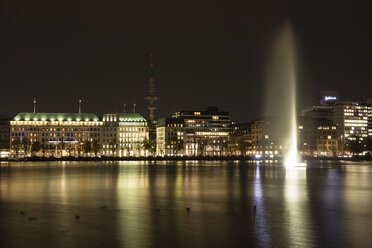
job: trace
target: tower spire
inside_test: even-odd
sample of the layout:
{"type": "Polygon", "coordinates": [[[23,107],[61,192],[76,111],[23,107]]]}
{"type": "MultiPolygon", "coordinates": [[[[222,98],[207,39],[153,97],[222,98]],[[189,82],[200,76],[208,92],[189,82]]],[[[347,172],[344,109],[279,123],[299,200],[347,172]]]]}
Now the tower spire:
{"type": "Polygon", "coordinates": [[[157,108],[155,104],[156,101],[160,99],[159,98],[156,94],[155,80],[154,61],[154,53],[150,53],[150,61],[149,74],[148,89],[148,93],[145,97],[145,99],[148,103],[147,108],[149,111],[149,118],[150,120],[154,120],[155,118],[155,111],[157,108]]]}

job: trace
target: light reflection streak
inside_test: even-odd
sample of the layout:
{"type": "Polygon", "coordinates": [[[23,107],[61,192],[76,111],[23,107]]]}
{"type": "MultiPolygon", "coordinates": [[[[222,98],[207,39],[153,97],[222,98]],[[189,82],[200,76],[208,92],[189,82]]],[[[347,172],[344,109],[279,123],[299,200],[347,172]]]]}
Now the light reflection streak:
{"type": "Polygon", "coordinates": [[[149,215],[146,212],[145,206],[148,206],[148,197],[144,195],[147,187],[146,178],[144,178],[146,174],[145,172],[137,174],[130,172],[134,169],[128,164],[119,166],[119,171],[117,191],[118,205],[119,212],[118,215],[118,221],[120,237],[120,242],[126,246],[130,247],[134,244],[141,244],[142,247],[146,247],[149,245],[145,243],[148,239],[145,238],[148,227],[144,227],[143,224],[147,222],[145,218],[149,215]]]}
{"type": "Polygon", "coordinates": [[[314,247],[313,243],[314,241],[311,237],[313,236],[312,231],[309,227],[311,226],[311,220],[309,215],[306,211],[308,208],[308,196],[306,188],[306,168],[296,167],[286,167],[285,188],[285,205],[287,212],[287,223],[289,232],[288,237],[289,247],[314,247]]]}
{"type": "Polygon", "coordinates": [[[262,185],[260,174],[260,166],[258,165],[257,164],[255,172],[254,189],[254,200],[256,208],[256,212],[254,217],[255,219],[254,221],[256,233],[258,241],[262,246],[262,247],[266,247],[268,246],[271,239],[270,237],[268,224],[267,219],[267,215],[265,210],[266,208],[264,200],[262,185]]]}

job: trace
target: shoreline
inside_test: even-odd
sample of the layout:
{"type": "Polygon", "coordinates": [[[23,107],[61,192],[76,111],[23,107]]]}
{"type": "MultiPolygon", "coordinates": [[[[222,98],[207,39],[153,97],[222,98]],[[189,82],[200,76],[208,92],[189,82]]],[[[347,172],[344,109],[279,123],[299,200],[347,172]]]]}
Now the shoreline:
{"type": "MultiPolygon", "coordinates": [[[[79,158],[71,157],[65,157],[61,158],[51,157],[48,158],[44,157],[38,157],[16,158],[0,158],[0,162],[29,162],[52,161],[259,161],[263,162],[276,160],[280,162],[283,158],[278,158],[257,159],[253,157],[245,156],[232,156],[222,157],[218,156],[202,157],[174,157],[170,156],[168,157],[163,157],[77,157],[79,158]]],[[[354,157],[350,158],[328,157],[316,157],[306,158],[305,156],[304,160],[307,161],[372,161],[372,157],[354,157]]]]}

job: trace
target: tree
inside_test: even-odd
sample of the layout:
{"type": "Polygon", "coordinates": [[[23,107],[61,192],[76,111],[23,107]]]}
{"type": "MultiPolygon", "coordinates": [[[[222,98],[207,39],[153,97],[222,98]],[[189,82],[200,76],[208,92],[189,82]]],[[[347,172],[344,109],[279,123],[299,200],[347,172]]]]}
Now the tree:
{"type": "Polygon", "coordinates": [[[249,145],[248,143],[243,141],[239,141],[237,144],[237,150],[240,151],[243,156],[245,156],[247,150],[249,145]]]}
{"type": "Polygon", "coordinates": [[[367,139],[366,137],[363,141],[364,145],[366,150],[371,151],[372,151],[372,138],[368,137],[367,139]]]}
{"type": "Polygon", "coordinates": [[[156,152],[156,145],[157,147],[156,140],[156,131],[157,125],[155,121],[150,121],[148,122],[149,132],[149,143],[151,144],[151,148],[149,149],[152,154],[155,154],[156,152]]]}
{"type": "Polygon", "coordinates": [[[154,151],[155,145],[153,141],[154,140],[150,140],[146,138],[142,143],[142,147],[145,151],[149,151],[152,154],[154,154],[154,151]]]}
{"type": "Polygon", "coordinates": [[[99,141],[95,139],[92,144],[92,147],[95,154],[96,157],[101,147],[99,141]]]}
{"type": "Polygon", "coordinates": [[[220,155],[221,157],[224,153],[226,156],[228,147],[228,142],[225,141],[227,140],[221,137],[218,141],[219,141],[219,145],[220,155]]]}
{"type": "Polygon", "coordinates": [[[30,146],[30,142],[28,138],[26,137],[24,137],[21,141],[23,147],[24,149],[25,155],[26,157],[30,146]]]}
{"type": "Polygon", "coordinates": [[[81,143],[77,143],[75,146],[75,152],[77,153],[78,157],[80,157],[82,148],[83,148],[83,144],[81,143]]]}
{"type": "Polygon", "coordinates": [[[20,148],[21,148],[21,142],[19,137],[18,137],[14,138],[14,139],[12,143],[13,148],[14,148],[16,153],[16,157],[18,157],[20,148]]]}
{"type": "Polygon", "coordinates": [[[31,152],[32,156],[36,153],[40,151],[42,147],[40,142],[39,141],[35,141],[37,142],[32,143],[31,148],[31,152]]]}
{"type": "Polygon", "coordinates": [[[184,149],[184,141],[182,140],[175,140],[175,148],[176,152],[175,150],[176,156],[179,152],[180,153],[182,154],[184,149]]]}
{"type": "Polygon", "coordinates": [[[142,143],[142,148],[146,150],[150,150],[151,148],[151,144],[150,139],[149,141],[146,137],[142,143]]]}
{"type": "Polygon", "coordinates": [[[204,155],[205,147],[204,141],[202,139],[198,139],[197,142],[197,146],[198,152],[199,154],[197,155],[202,156],[204,155]]]}
{"type": "Polygon", "coordinates": [[[74,145],[72,143],[73,139],[71,138],[67,138],[68,143],[67,148],[66,148],[68,152],[68,156],[71,156],[71,152],[74,148],[74,145]]]}
{"type": "Polygon", "coordinates": [[[64,149],[65,151],[66,145],[66,144],[64,140],[64,138],[62,138],[60,143],[57,143],[56,148],[57,152],[60,153],[61,158],[62,157],[63,151],[64,149]]]}
{"type": "Polygon", "coordinates": [[[44,144],[41,145],[42,156],[45,157],[46,150],[49,148],[48,145],[44,144]]]}
{"type": "Polygon", "coordinates": [[[144,149],[149,151],[152,155],[155,154],[156,150],[156,139],[145,139],[143,142],[143,147],[144,149]]]}
{"type": "Polygon", "coordinates": [[[86,154],[90,153],[92,150],[92,143],[89,141],[85,141],[83,145],[83,152],[86,154]]]}
{"type": "Polygon", "coordinates": [[[358,154],[362,152],[363,152],[364,148],[364,146],[361,141],[360,141],[356,138],[352,140],[348,140],[346,143],[346,146],[351,153],[354,154],[358,154]]]}

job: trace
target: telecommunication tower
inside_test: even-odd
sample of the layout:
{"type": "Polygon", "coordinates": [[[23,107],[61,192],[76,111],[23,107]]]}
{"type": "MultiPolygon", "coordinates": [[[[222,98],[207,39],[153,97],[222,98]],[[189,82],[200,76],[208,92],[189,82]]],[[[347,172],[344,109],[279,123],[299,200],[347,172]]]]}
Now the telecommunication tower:
{"type": "Polygon", "coordinates": [[[148,90],[147,95],[144,97],[145,99],[148,103],[147,108],[149,111],[149,118],[150,120],[154,120],[155,118],[155,111],[157,108],[155,104],[156,101],[160,99],[159,98],[156,94],[155,78],[154,65],[154,54],[152,53],[150,53],[150,64],[149,71],[148,90]]]}

